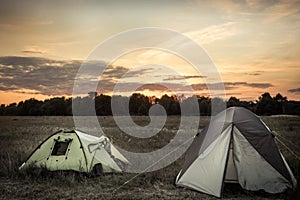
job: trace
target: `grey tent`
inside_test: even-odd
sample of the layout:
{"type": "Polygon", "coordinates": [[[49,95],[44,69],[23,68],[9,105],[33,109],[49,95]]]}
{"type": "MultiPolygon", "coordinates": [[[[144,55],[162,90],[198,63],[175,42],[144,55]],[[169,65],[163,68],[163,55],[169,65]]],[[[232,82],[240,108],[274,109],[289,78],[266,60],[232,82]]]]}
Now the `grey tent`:
{"type": "Polygon", "coordinates": [[[211,121],[195,138],[190,148],[183,166],[176,179],[176,185],[194,189],[198,191],[216,196],[221,197],[224,182],[232,182],[239,183],[241,187],[247,190],[254,191],[263,190],[269,193],[279,193],[284,191],[289,188],[293,189],[296,188],[296,180],[283,156],[280,152],[274,140],[274,136],[271,131],[260,118],[250,111],[244,108],[238,107],[233,107],[225,110],[214,117],[211,121]],[[219,126],[221,131],[217,130],[219,126]]]}

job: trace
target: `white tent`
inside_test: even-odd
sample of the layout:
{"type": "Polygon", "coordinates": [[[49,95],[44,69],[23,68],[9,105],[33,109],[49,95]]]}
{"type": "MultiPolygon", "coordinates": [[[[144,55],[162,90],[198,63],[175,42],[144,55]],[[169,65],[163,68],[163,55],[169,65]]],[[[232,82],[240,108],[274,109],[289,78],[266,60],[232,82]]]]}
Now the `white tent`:
{"type": "Polygon", "coordinates": [[[119,172],[123,171],[123,167],[129,163],[127,159],[111,144],[109,139],[105,136],[97,137],[89,135],[77,130],[73,131],[59,131],[55,133],[48,138],[37,147],[19,169],[24,169],[30,166],[43,167],[51,171],[60,170],[71,170],[90,173],[94,170],[104,172],[119,172]]]}
{"type": "Polygon", "coordinates": [[[271,193],[279,193],[289,188],[294,189],[296,186],[296,181],[287,163],[278,148],[274,140],[274,136],[266,125],[262,122],[260,118],[250,111],[246,109],[238,107],[232,107],[220,113],[211,120],[210,125],[205,127],[195,138],[189,151],[183,167],[176,179],[176,185],[190,188],[219,197],[221,197],[224,182],[232,182],[239,183],[243,189],[254,191],[261,190],[271,193]],[[215,131],[217,126],[221,127],[220,131],[215,131]]]}

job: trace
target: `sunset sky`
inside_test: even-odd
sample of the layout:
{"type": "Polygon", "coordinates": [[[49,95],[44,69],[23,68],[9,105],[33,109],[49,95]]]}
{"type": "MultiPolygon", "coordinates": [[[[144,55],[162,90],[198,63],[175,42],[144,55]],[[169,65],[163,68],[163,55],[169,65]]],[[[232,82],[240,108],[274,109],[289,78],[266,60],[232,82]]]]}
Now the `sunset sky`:
{"type": "MultiPolygon", "coordinates": [[[[235,0],[213,1],[83,1],[79,0],[53,1],[4,1],[0,0],[0,104],[7,104],[31,98],[43,99],[55,96],[71,96],[73,84],[77,71],[81,64],[98,44],[116,34],[130,29],[148,27],[159,27],[173,30],[191,38],[204,48],[215,64],[224,82],[227,97],[234,96],[244,100],[256,100],[263,92],[270,92],[272,96],[280,93],[289,99],[300,100],[300,1],[287,0],[283,1],[235,0]]],[[[197,73],[190,64],[177,56],[169,53],[151,49],[144,49],[127,54],[114,61],[102,77],[98,90],[104,93],[111,94],[114,85],[122,78],[122,83],[129,85],[135,83],[146,84],[138,90],[148,95],[160,95],[167,92],[159,83],[173,84],[176,88],[186,88],[182,80],[185,79],[194,89],[196,94],[207,96],[205,77],[197,73]],[[161,69],[157,65],[167,65],[177,72],[182,76],[176,76],[161,69]],[[129,70],[133,72],[127,77],[120,78],[129,70]],[[139,70],[140,65],[147,65],[147,69],[139,70]],[[147,84],[143,81],[147,77],[147,84]]]]}

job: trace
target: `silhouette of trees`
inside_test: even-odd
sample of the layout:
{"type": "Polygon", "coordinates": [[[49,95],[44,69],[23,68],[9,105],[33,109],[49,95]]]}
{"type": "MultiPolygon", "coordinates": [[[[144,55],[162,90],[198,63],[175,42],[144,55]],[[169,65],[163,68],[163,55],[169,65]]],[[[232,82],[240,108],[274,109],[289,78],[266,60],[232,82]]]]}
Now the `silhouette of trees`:
{"type": "Polygon", "coordinates": [[[200,115],[207,116],[211,115],[211,111],[210,107],[211,103],[211,99],[209,97],[199,96],[197,97],[200,111],[200,115]]]}
{"type": "Polygon", "coordinates": [[[112,114],[111,105],[111,98],[110,96],[101,94],[102,95],[97,96],[96,94],[95,99],[95,106],[96,114],[99,116],[105,116],[110,115],[112,114]]]}
{"type": "Polygon", "coordinates": [[[267,93],[262,94],[262,96],[258,99],[255,110],[258,115],[271,115],[275,113],[275,100],[271,97],[270,93],[266,92],[267,93]]]}
{"type": "Polygon", "coordinates": [[[29,115],[38,116],[43,114],[42,110],[41,109],[42,104],[43,106],[43,102],[35,99],[33,98],[29,99],[24,101],[24,102],[22,101],[18,103],[17,107],[17,111],[18,115],[24,116],[25,115],[29,115]]]}
{"type": "Polygon", "coordinates": [[[227,102],[227,107],[243,107],[248,109],[252,111],[252,112],[256,112],[254,110],[255,104],[251,101],[242,101],[239,99],[235,97],[230,97],[228,101],[227,102]]]}
{"type": "Polygon", "coordinates": [[[168,115],[175,115],[180,114],[180,108],[178,98],[177,100],[176,96],[169,96],[165,94],[166,95],[164,95],[159,99],[158,103],[165,108],[166,111],[168,115]]]}
{"type": "Polygon", "coordinates": [[[41,107],[41,111],[45,114],[43,115],[67,115],[67,109],[65,97],[57,97],[47,100],[45,100],[41,107]]]}
{"type": "MultiPolygon", "coordinates": [[[[225,102],[223,99],[200,96],[184,97],[183,95],[178,97],[174,95],[172,96],[164,95],[160,98],[153,96],[148,97],[143,94],[137,93],[132,94],[130,97],[122,96],[110,96],[102,94],[98,95],[97,92],[89,92],[86,97],[76,97],[75,99],[62,97],[56,97],[42,101],[32,98],[18,103],[12,103],[8,105],[0,104],[0,115],[18,115],[23,116],[30,115],[34,116],[47,115],[92,115],[95,113],[100,116],[112,115],[112,99],[118,108],[114,114],[123,115],[129,111],[130,115],[148,115],[151,105],[158,104],[164,107],[168,115],[174,115],[187,114],[192,115],[197,113],[199,107],[200,115],[211,115],[211,106],[213,102],[217,105],[221,105],[225,102]],[[81,110],[72,111],[72,103],[79,106],[81,110]],[[181,108],[185,108],[185,113],[181,113],[181,108]],[[196,108],[193,102],[197,103],[198,108],[196,108]]],[[[255,102],[249,101],[244,101],[232,96],[226,101],[227,107],[237,106],[240,107],[244,107],[254,112],[259,115],[268,115],[285,114],[300,115],[300,101],[291,101],[279,93],[273,97],[267,92],[261,95],[255,102]]]]}
{"type": "Polygon", "coordinates": [[[130,97],[129,102],[129,113],[132,115],[148,115],[148,112],[151,105],[149,97],[146,96],[142,94],[138,93],[135,93],[130,97]]]}

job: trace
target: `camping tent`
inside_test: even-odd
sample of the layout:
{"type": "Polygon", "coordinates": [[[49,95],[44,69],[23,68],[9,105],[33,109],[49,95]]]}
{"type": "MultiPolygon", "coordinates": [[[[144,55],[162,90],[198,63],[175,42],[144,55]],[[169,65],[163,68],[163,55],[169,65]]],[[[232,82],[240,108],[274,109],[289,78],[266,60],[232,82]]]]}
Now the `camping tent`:
{"type": "Polygon", "coordinates": [[[77,130],[74,131],[58,131],[49,137],[36,148],[25,162],[21,165],[20,170],[29,167],[27,166],[43,167],[51,171],[60,170],[72,170],[82,172],[90,173],[94,170],[104,172],[121,172],[124,165],[128,164],[127,159],[112,145],[106,136],[97,137],[89,135],[77,130]]]}
{"type": "Polygon", "coordinates": [[[198,191],[216,196],[221,197],[224,182],[232,182],[239,183],[243,189],[254,191],[263,190],[269,193],[278,193],[290,188],[294,189],[296,186],[296,181],[287,163],[278,148],[274,140],[274,136],[271,131],[260,118],[250,111],[244,108],[238,107],[231,107],[220,113],[213,118],[208,126],[207,126],[196,136],[190,148],[183,166],[176,179],[176,185],[194,189],[198,191]],[[218,132],[217,127],[221,127],[218,132]]]}

